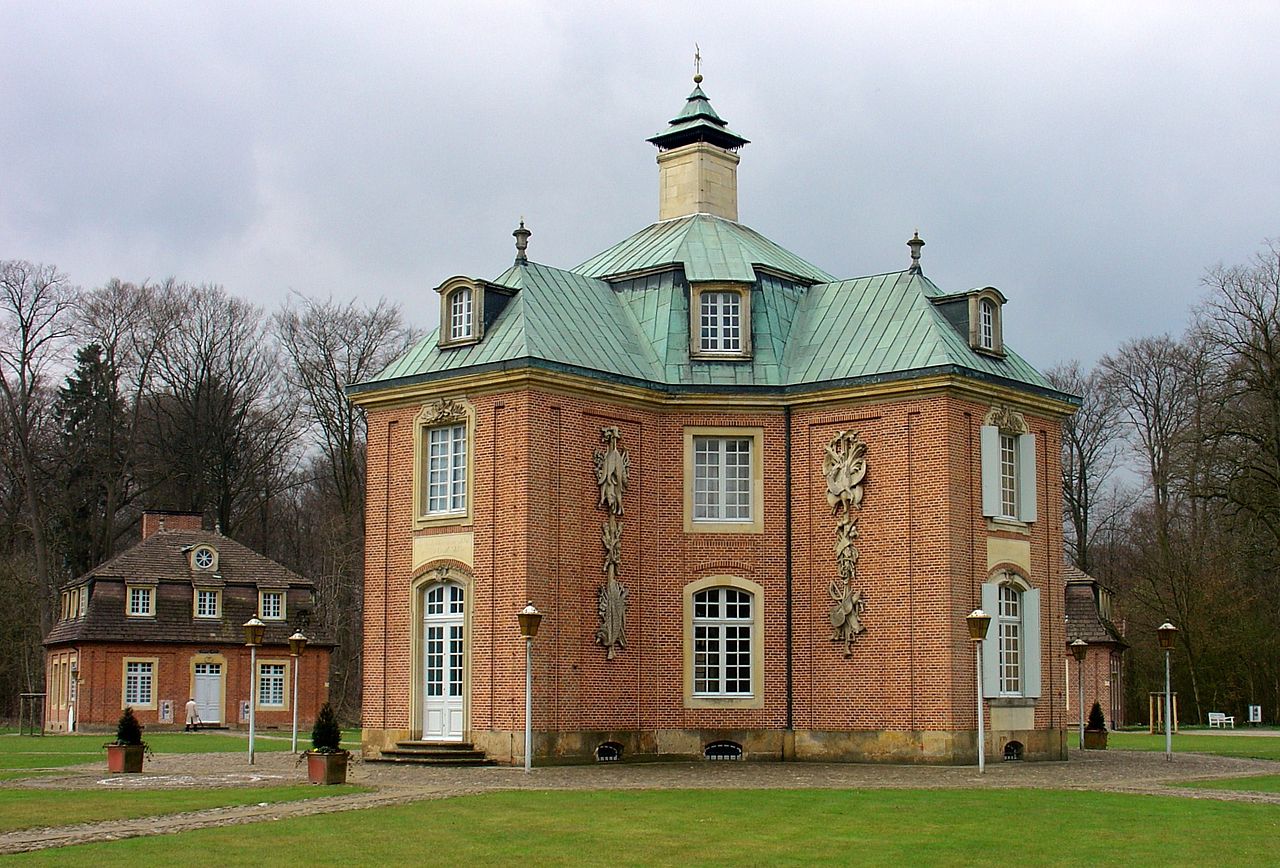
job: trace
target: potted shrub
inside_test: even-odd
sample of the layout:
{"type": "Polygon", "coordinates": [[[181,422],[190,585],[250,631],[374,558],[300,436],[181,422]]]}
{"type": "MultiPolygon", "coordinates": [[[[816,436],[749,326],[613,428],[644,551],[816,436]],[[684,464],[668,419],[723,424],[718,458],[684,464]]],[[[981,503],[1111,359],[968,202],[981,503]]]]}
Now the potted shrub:
{"type": "Polygon", "coordinates": [[[141,773],[145,754],[149,752],[147,744],[142,740],[142,727],[134,715],[131,707],[126,707],[118,722],[115,740],[106,744],[108,759],[108,771],[115,773],[141,773]]]}
{"type": "Polygon", "coordinates": [[[305,752],[307,760],[309,781],[314,784],[345,784],[349,752],[341,748],[341,732],[331,705],[326,702],[320,710],[312,729],[312,749],[305,752]]]}
{"type": "Polygon", "coordinates": [[[1099,703],[1095,702],[1090,711],[1084,734],[1084,747],[1088,750],[1105,750],[1107,746],[1107,729],[1104,716],[1099,703]]]}

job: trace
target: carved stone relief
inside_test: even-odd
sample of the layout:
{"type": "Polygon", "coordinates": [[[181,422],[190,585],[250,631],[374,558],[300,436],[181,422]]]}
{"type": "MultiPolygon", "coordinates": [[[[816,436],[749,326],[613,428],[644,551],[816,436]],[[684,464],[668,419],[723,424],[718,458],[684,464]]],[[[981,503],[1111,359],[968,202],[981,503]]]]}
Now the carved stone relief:
{"type": "Polygon", "coordinates": [[[860,619],[866,605],[862,592],[854,587],[859,554],[856,543],[859,534],[857,525],[867,468],[866,454],[867,447],[857,432],[840,431],[825,448],[822,468],[827,487],[826,500],[837,517],[835,551],[837,575],[829,584],[829,593],[834,603],[830,611],[830,622],[833,629],[830,641],[842,643],[844,657],[852,656],[851,645],[865,630],[860,619]]]}
{"type": "Polygon", "coordinates": [[[593,452],[595,475],[599,493],[598,505],[606,510],[608,517],[602,528],[601,538],[604,554],[605,583],[598,591],[598,614],[602,622],[595,635],[596,643],[605,647],[609,661],[615,658],[618,649],[626,647],[625,633],[628,592],[618,579],[621,569],[621,552],[623,499],[627,486],[629,470],[629,456],[621,444],[621,432],[615,425],[601,429],[601,439],[607,448],[593,452]]]}
{"type": "Polygon", "coordinates": [[[1028,433],[1028,427],[1022,414],[1006,406],[996,405],[991,408],[984,418],[984,425],[997,427],[1003,432],[1014,435],[1020,435],[1028,433]]]}
{"type": "Polygon", "coordinates": [[[467,416],[466,408],[461,402],[450,398],[441,398],[424,406],[421,416],[425,423],[429,425],[453,421],[464,421],[467,416]]]}

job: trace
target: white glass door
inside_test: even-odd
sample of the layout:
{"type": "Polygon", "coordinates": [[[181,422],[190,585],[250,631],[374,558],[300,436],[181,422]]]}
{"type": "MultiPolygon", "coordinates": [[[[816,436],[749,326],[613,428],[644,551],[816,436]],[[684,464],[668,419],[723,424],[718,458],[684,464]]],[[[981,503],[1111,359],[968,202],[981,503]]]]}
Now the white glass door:
{"type": "Polygon", "coordinates": [[[220,663],[196,663],[195,668],[195,699],[200,721],[205,724],[220,724],[222,716],[222,668],[220,663]]]}
{"type": "Polygon", "coordinates": [[[463,673],[464,669],[464,590],[459,584],[441,583],[430,586],[425,592],[422,651],[423,655],[423,739],[428,740],[461,741],[464,733],[463,673]]]}

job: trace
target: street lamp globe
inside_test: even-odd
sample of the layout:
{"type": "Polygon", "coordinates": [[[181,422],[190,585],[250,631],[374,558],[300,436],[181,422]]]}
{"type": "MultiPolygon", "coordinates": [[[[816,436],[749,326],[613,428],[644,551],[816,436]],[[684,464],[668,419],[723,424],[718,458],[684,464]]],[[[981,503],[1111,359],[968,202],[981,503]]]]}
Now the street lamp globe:
{"type": "Polygon", "coordinates": [[[1173,648],[1178,629],[1171,623],[1167,621],[1157,628],[1158,639],[1161,648],[1167,651],[1173,648]]]}

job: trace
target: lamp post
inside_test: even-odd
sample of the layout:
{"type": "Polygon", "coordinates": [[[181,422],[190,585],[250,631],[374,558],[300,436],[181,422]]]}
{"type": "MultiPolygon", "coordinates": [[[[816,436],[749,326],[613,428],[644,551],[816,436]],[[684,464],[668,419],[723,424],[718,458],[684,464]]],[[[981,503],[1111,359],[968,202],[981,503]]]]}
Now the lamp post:
{"type": "Polygon", "coordinates": [[[1171,762],[1172,756],[1172,714],[1170,657],[1178,629],[1171,623],[1167,621],[1157,628],[1159,644],[1165,652],[1165,711],[1166,759],[1171,762]]]}
{"type": "Polygon", "coordinates": [[[533,749],[532,742],[532,655],[533,639],[537,634],[542,616],[530,600],[527,605],[518,615],[519,629],[526,642],[526,686],[524,767],[526,774],[531,770],[533,749]]]}
{"type": "Polygon", "coordinates": [[[300,660],[308,641],[306,636],[299,630],[289,637],[290,654],[293,658],[292,710],[293,708],[292,727],[291,752],[297,754],[298,713],[298,684],[300,660]]]}
{"type": "Polygon", "coordinates": [[[248,756],[249,764],[254,764],[255,731],[256,681],[256,649],[262,642],[266,626],[256,615],[243,625],[245,644],[251,650],[249,713],[249,725],[248,756]]]}
{"type": "Polygon", "coordinates": [[[977,732],[978,766],[980,774],[985,772],[985,740],[983,710],[983,670],[982,645],[992,617],[979,608],[972,611],[966,618],[970,638],[974,643],[976,650],[977,696],[976,706],[977,716],[977,732]]]}
{"type": "Polygon", "coordinates": [[[1084,744],[1084,713],[1083,709],[1084,701],[1083,666],[1088,647],[1088,643],[1078,636],[1069,646],[1072,654],[1077,662],[1079,719],[1079,749],[1083,750],[1084,744]]]}

